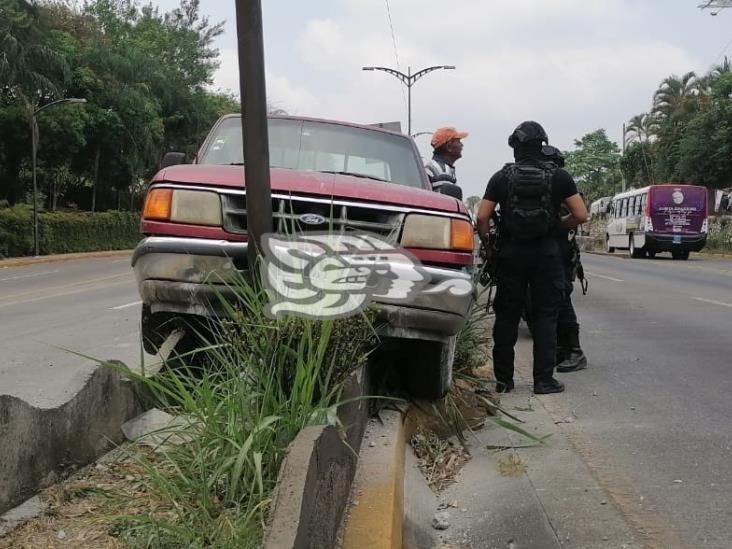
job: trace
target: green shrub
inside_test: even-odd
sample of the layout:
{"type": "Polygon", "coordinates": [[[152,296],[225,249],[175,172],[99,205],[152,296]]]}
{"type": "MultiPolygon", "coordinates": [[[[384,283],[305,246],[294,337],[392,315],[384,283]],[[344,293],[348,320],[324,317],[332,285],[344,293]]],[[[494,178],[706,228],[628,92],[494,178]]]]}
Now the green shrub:
{"type": "MultiPolygon", "coordinates": [[[[39,213],[39,245],[41,255],[125,249],[133,248],[141,238],[139,231],[139,214],[131,212],[110,211],[101,213],[81,212],[68,213],[54,212],[39,213]]],[[[26,204],[0,210],[0,257],[13,257],[33,255],[33,223],[32,208],[26,204]]]]}

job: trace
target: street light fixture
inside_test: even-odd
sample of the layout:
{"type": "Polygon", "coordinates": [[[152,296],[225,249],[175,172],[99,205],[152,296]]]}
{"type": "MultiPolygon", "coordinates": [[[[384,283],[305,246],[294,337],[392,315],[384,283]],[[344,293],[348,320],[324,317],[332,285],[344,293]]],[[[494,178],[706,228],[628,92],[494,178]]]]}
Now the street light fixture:
{"type": "Polygon", "coordinates": [[[33,191],[33,225],[34,247],[34,258],[39,256],[38,208],[37,201],[37,152],[39,140],[39,131],[37,123],[37,117],[40,112],[52,106],[64,103],[75,104],[82,104],[86,103],[86,99],[80,98],[67,98],[51,102],[35,110],[31,111],[32,151],[32,169],[33,191]]]}
{"type": "Polygon", "coordinates": [[[411,135],[411,88],[420,78],[431,72],[438,70],[455,70],[456,67],[451,65],[441,65],[428,67],[413,74],[411,72],[411,67],[408,67],[407,75],[397,70],[385,67],[371,66],[362,67],[362,70],[367,71],[372,71],[376,70],[386,72],[399,79],[402,83],[406,85],[408,90],[408,134],[411,135]]]}

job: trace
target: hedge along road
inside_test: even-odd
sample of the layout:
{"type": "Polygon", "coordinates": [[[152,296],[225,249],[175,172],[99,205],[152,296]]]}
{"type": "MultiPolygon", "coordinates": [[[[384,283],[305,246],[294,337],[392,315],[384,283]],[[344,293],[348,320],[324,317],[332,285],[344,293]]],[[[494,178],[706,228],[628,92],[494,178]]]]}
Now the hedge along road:
{"type": "Polygon", "coordinates": [[[0,269],[0,375],[0,394],[14,395],[35,406],[52,407],[65,402],[83,383],[87,375],[94,370],[94,362],[61,349],[67,349],[101,359],[116,359],[131,365],[138,365],[140,361],[139,316],[141,307],[129,255],[112,257],[88,258],[57,262],[45,262],[25,266],[0,269]]]}

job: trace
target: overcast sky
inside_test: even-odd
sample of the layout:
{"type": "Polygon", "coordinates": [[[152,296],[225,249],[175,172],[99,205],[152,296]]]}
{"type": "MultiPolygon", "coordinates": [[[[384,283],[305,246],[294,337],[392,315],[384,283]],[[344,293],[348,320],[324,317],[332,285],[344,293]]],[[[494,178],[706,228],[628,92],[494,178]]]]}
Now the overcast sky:
{"type": "MultiPolygon", "coordinates": [[[[406,95],[397,79],[385,73],[360,71],[365,64],[416,70],[433,65],[455,65],[457,70],[431,72],[413,87],[413,134],[449,124],[469,132],[462,159],[456,164],[459,184],[470,194],[481,194],[491,173],[511,159],[506,137],[521,120],[534,119],[544,124],[552,144],[564,150],[572,148],[573,140],[599,128],[606,128],[611,138],[619,142],[624,120],[650,109],[653,91],[664,77],[693,70],[703,72],[722,60],[725,51],[732,55],[732,9],[714,16],[697,8],[697,0],[389,0],[397,48],[392,41],[386,0],[263,0],[268,95],[270,102],[292,113],[364,123],[400,120],[406,132],[406,95]]],[[[202,0],[202,9],[214,21],[226,20],[226,33],[216,42],[221,54],[221,67],[215,78],[215,87],[238,91],[234,0],[202,0]]],[[[430,156],[428,135],[415,138],[424,156],[430,156]]],[[[153,0],[165,10],[176,6],[177,0],[153,0]]]]}

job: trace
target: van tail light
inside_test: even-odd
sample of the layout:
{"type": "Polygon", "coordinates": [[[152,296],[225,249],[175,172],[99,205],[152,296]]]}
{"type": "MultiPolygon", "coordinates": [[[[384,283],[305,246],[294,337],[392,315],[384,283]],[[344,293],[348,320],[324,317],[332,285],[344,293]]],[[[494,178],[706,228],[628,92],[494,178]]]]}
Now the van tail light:
{"type": "Polygon", "coordinates": [[[648,214],[645,218],[645,231],[648,232],[653,232],[653,226],[652,219],[648,214]]]}
{"type": "Polygon", "coordinates": [[[143,218],[152,220],[169,221],[171,213],[173,190],[164,188],[162,189],[154,189],[149,192],[146,198],[143,213],[143,218]]]}
{"type": "Polygon", "coordinates": [[[705,217],[702,224],[701,229],[701,233],[702,233],[706,234],[708,231],[708,219],[705,217]]]}

